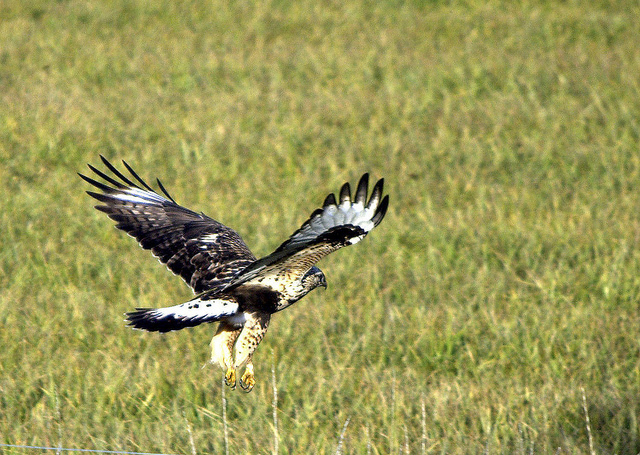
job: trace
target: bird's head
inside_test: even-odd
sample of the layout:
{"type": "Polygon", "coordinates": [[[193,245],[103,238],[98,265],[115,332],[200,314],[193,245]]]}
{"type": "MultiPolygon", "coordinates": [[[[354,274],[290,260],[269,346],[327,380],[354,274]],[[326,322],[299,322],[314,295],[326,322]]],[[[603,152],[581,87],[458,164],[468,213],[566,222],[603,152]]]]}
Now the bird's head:
{"type": "Polygon", "coordinates": [[[302,283],[305,289],[309,292],[319,286],[326,288],[327,284],[325,276],[323,272],[317,267],[313,265],[302,278],[302,283]]]}

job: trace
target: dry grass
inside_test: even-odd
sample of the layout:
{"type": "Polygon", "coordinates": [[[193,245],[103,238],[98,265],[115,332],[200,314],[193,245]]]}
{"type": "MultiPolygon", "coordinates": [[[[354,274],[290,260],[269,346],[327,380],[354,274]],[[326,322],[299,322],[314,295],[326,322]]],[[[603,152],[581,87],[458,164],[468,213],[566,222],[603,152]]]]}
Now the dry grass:
{"type": "Polygon", "coordinates": [[[416,2],[280,2],[221,4],[213,2],[21,2],[10,0],[0,4],[0,221],[0,443],[183,453],[250,453],[312,453],[349,453],[639,453],[640,369],[638,294],[640,287],[640,153],[640,51],[637,45],[640,11],[635,3],[502,3],[495,1],[453,5],[416,2]],[[227,392],[224,422],[219,371],[206,365],[211,326],[161,336],[131,331],[123,325],[122,314],[133,307],[172,304],[189,298],[188,289],[96,212],[75,173],[102,153],[114,160],[124,158],[146,178],[160,177],[178,201],[236,228],[257,254],[266,254],[283,241],[330,192],[367,171],[386,178],[392,204],[386,220],[361,244],[334,254],[321,263],[330,285],[277,316],[256,356],[258,384],[250,395],[227,392]],[[277,432],[274,438],[274,387],[271,367],[277,376],[277,432]]]}

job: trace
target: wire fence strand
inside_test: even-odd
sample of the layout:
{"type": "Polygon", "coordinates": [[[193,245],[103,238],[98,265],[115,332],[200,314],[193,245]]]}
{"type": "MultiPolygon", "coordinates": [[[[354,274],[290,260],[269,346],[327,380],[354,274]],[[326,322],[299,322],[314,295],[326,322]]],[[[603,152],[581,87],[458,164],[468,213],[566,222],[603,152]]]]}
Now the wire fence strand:
{"type": "Polygon", "coordinates": [[[70,448],[54,447],[40,446],[22,445],[6,444],[0,443],[0,447],[11,448],[29,449],[38,450],[53,450],[59,452],[73,452],[96,453],[115,454],[138,455],[177,455],[175,454],[154,453],[144,452],[122,451],[99,450],[95,449],[86,449],[70,448]]]}

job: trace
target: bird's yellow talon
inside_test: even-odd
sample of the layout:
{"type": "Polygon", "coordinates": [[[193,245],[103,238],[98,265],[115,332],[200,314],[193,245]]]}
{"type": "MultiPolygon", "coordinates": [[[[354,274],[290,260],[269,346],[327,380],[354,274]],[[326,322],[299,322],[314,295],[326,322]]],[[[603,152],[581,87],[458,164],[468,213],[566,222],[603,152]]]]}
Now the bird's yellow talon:
{"type": "Polygon", "coordinates": [[[252,390],[256,382],[255,379],[253,372],[249,371],[245,371],[243,375],[240,380],[240,385],[244,391],[249,392],[252,390]]]}
{"type": "Polygon", "coordinates": [[[226,373],[225,376],[225,384],[233,389],[235,389],[236,385],[236,370],[233,368],[228,368],[226,373]]]}

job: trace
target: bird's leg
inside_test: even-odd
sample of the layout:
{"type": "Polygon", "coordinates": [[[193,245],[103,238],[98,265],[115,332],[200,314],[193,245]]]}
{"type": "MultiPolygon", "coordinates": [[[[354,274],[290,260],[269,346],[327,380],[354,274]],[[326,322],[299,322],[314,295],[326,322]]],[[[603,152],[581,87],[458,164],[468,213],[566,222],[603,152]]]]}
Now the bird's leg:
{"type": "Polygon", "coordinates": [[[240,385],[242,389],[248,392],[251,391],[255,384],[254,367],[251,358],[247,362],[245,366],[245,370],[240,380],[240,385]]]}
{"type": "Polygon", "coordinates": [[[236,371],[233,367],[229,367],[226,372],[225,375],[225,384],[231,388],[232,390],[235,389],[236,385],[236,371]]]}
{"type": "Polygon", "coordinates": [[[225,384],[235,389],[236,381],[236,373],[233,367],[233,348],[236,341],[242,330],[242,327],[237,328],[223,321],[219,323],[219,327],[210,344],[212,350],[211,363],[217,363],[225,372],[225,384]]]}
{"type": "Polygon", "coordinates": [[[255,380],[252,359],[253,353],[263,338],[267,330],[270,318],[270,315],[265,313],[253,313],[247,315],[247,319],[243,328],[236,342],[236,351],[234,363],[234,367],[236,370],[245,366],[245,371],[240,381],[241,387],[249,393],[255,384],[255,380]]]}

